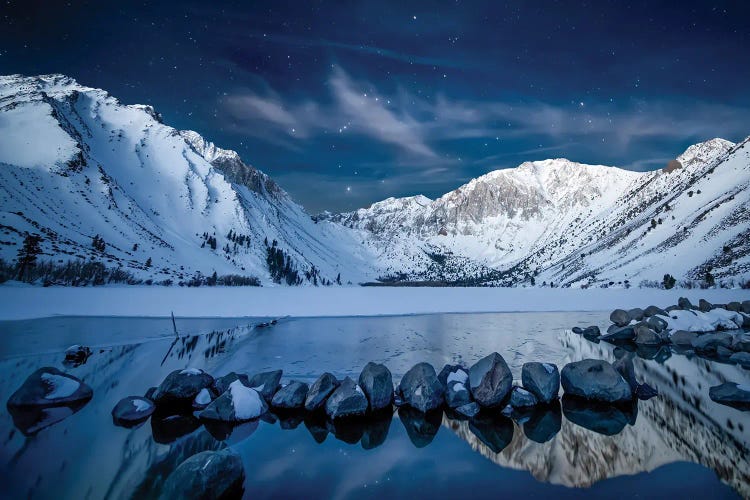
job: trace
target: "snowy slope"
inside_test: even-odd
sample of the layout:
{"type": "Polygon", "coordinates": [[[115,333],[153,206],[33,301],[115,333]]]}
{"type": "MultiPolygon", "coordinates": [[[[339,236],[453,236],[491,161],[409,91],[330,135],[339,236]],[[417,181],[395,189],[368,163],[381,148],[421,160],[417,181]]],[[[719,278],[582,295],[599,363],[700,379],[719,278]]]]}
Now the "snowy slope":
{"type": "Polygon", "coordinates": [[[329,218],[363,233],[368,245],[395,274],[399,269],[411,279],[438,279],[459,273],[478,282],[498,284],[539,283],[580,286],[595,284],[637,284],[644,280],[661,280],[666,272],[680,279],[703,280],[709,270],[717,280],[748,279],[750,275],[748,201],[750,177],[750,155],[746,141],[738,145],[718,138],[692,146],[677,158],[681,166],[671,171],[634,172],[612,167],[581,164],[562,159],[527,162],[518,167],[488,173],[435,200],[419,197],[386,200],[366,209],[329,218]]]}
{"type": "Polygon", "coordinates": [[[195,272],[255,276],[265,283],[272,282],[266,262],[267,247],[275,242],[303,283],[334,282],[340,273],[342,282],[359,282],[377,274],[368,264],[372,259],[353,238],[351,232],[334,223],[315,221],[265,174],[244,163],[235,152],[222,150],[193,132],[178,131],[162,123],[159,115],[150,106],[125,106],[102,90],[85,87],[62,75],[27,77],[15,75],[0,78],[0,257],[12,261],[26,232],[42,235],[42,249],[46,257],[61,261],[76,258],[102,261],[109,266],[121,266],[143,279],[179,281],[193,276],[195,272]],[[107,243],[103,252],[93,248],[91,240],[97,234],[107,243]]]}

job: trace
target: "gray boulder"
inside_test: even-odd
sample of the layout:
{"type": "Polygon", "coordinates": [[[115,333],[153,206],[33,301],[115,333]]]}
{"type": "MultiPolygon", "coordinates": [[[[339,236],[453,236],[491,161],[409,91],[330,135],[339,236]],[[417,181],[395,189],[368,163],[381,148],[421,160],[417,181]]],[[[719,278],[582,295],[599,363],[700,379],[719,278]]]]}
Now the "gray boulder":
{"type": "Polygon", "coordinates": [[[548,403],[558,398],[560,383],[560,375],[557,366],[550,363],[528,362],[522,366],[522,383],[524,388],[530,392],[542,403],[548,403]]]}
{"type": "Polygon", "coordinates": [[[621,357],[613,362],[612,366],[628,384],[632,391],[636,391],[639,384],[636,379],[632,353],[624,353],[621,357]]]}
{"type": "Polygon", "coordinates": [[[359,385],[367,397],[371,411],[375,411],[392,406],[393,400],[393,384],[391,372],[385,365],[369,362],[363,369],[359,377],[359,385]]]}
{"type": "Polygon", "coordinates": [[[747,313],[745,314],[750,314],[750,300],[746,300],[741,303],[742,307],[742,312],[747,313]]]}
{"type": "MultiPolygon", "coordinates": [[[[681,308],[679,306],[675,305],[671,305],[665,308],[664,307],[664,312],[667,313],[677,310],[681,310],[681,308]]],[[[714,308],[716,308],[716,307],[714,304],[714,308]]],[[[662,314],[660,315],[664,315],[666,314],[662,314]]]]}
{"type": "Polygon", "coordinates": [[[618,327],[615,325],[613,325],[614,328],[610,327],[607,331],[607,333],[598,337],[602,340],[632,340],[635,336],[635,326],[630,326],[618,327]]]}
{"type": "Polygon", "coordinates": [[[655,315],[668,316],[668,312],[663,309],[653,305],[647,307],[644,311],[644,316],[646,317],[650,317],[655,315]]]}
{"type": "Polygon", "coordinates": [[[119,401],[112,411],[113,419],[116,425],[121,425],[127,427],[141,423],[150,417],[155,410],[156,407],[152,400],[142,397],[134,396],[130,396],[119,401]]]}
{"type": "Polygon", "coordinates": [[[350,378],[346,377],[334,391],[327,400],[325,405],[326,413],[332,420],[348,417],[359,416],[363,415],[367,412],[368,406],[367,398],[361,388],[350,378]]]}
{"type": "Polygon", "coordinates": [[[695,332],[680,330],[673,333],[670,337],[671,343],[678,345],[688,345],[692,346],[692,342],[698,338],[698,334],[695,332]]]}
{"type": "Polygon", "coordinates": [[[750,386],[737,384],[732,382],[728,382],[709,388],[709,395],[712,400],[718,403],[746,410],[750,409],[750,386]]]}
{"type": "Polygon", "coordinates": [[[618,326],[622,327],[628,325],[631,320],[630,316],[628,312],[622,309],[616,309],[610,314],[610,318],[611,322],[618,326]]]}
{"type": "Polygon", "coordinates": [[[192,456],[180,464],[169,476],[163,486],[160,498],[167,500],[179,498],[201,499],[224,498],[238,498],[242,496],[244,479],[244,468],[240,456],[227,449],[220,451],[205,451],[192,456]]]}
{"type": "Polygon", "coordinates": [[[590,359],[569,363],[563,369],[561,373],[561,384],[566,394],[589,400],[611,403],[628,401],[632,399],[632,391],[629,385],[617,371],[606,361],[590,359]]]}
{"type": "Polygon", "coordinates": [[[423,412],[439,408],[443,404],[445,388],[438,379],[434,369],[429,363],[419,363],[410,369],[403,377],[399,385],[399,391],[404,402],[408,405],[423,412]]]}
{"type": "Polygon", "coordinates": [[[297,381],[291,381],[290,383],[278,390],[272,399],[271,406],[275,408],[287,410],[301,409],[304,405],[309,388],[307,384],[297,381]]]}
{"type": "Polygon", "coordinates": [[[730,311],[737,312],[741,312],[742,310],[742,306],[740,302],[734,301],[730,302],[726,305],[726,309],[730,311]]]}
{"type": "Polygon", "coordinates": [[[662,343],[662,339],[660,337],[657,333],[645,326],[641,325],[635,328],[635,336],[634,340],[637,344],[646,345],[658,345],[662,343]]]}
{"type": "Polygon", "coordinates": [[[598,326],[593,325],[586,328],[582,331],[582,335],[586,337],[598,337],[601,333],[601,332],[598,326]]]}
{"type": "Polygon", "coordinates": [[[314,411],[322,407],[326,400],[332,393],[338,387],[339,383],[335,376],[327,372],[321,375],[310,387],[306,397],[304,406],[307,411],[314,411]]]}
{"type": "Polygon", "coordinates": [[[259,392],[266,402],[270,402],[278,389],[281,378],[283,373],[281,369],[273,371],[258,373],[250,377],[247,385],[259,392]]]}
{"type": "Polygon", "coordinates": [[[230,384],[236,380],[240,380],[244,385],[250,387],[249,382],[249,377],[245,374],[239,374],[235,372],[231,372],[226,375],[215,379],[213,386],[214,392],[218,395],[223,394],[228,388],[230,384]]]}
{"type": "Polygon", "coordinates": [[[170,373],[158,387],[154,395],[154,401],[158,406],[165,405],[191,406],[193,401],[197,395],[202,389],[211,387],[215,381],[211,375],[200,369],[191,368],[180,370],[176,370],[170,373]]]}
{"type": "Polygon", "coordinates": [[[628,310],[628,314],[631,320],[640,321],[644,319],[644,310],[640,308],[635,308],[628,310]]]}
{"type": "Polygon", "coordinates": [[[690,300],[685,297],[680,297],[677,304],[680,309],[687,310],[693,309],[694,307],[690,301],[690,300]]]}
{"type": "Polygon", "coordinates": [[[480,406],[475,402],[472,402],[455,408],[455,411],[461,415],[466,416],[464,417],[472,418],[478,414],[480,410],[480,406]]]}
{"type": "Polygon", "coordinates": [[[572,332],[576,334],[581,334],[583,333],[583,329],[577,326],[576,327],[572,327],[572,332]]]}
{"type": "Polygon", "coordinates": [[[65,405],[80,402],[86,402],[92,398],[93,390],[79,379],[52,367],[43,367],[32,373],[24,382],[19,389],[12,394],[7,403],[7,407],[47,407],[65,405]]]}
{"type": "Polygon", "coordinates": [[[516,386],[512,388],[510,400],[510,405],[515,408],[522,408],[531,407],[537,405],[539,402],[535,396],[530,392],[522,388],[516,386]]]}
{"type": "Polygon", "coordinates": [[[712,310],[713,306],[712,304],[704,299],[699,299],[698,309],[703,312],[708,312],[712,310]]]}
{"type": "Polygon", "coordinates": [[[743,368],[750,369],[750,353],[746,352],[736,352],[731,354],[729,358],[730,361],[735,363],[743,367],[743,368]]]}
{"type": "Polygon", "coordinates": [[[466,386],[466,379],[468,377],[463,370],[457,372],[467,376],[464,381],[454,380],[448,381],[445,397],[447,406],[451,408],[455,408],[462,406],[471,402],[471,397],[469,391],[466,386]]]}
{"type": "Polygon", "coordinates": [[[716,353],[717,347],[722,346],[726,348],[731,348],[733,338],[730,334],[723,332],[719,332],[715,333],[712,333],[700,335],[690,343],[696,352],[707,353],[716,353]]]}
{"type": "Polygon", "coordinates": [[[666,330],[668,326],[668,322],[664,318],[657,315],[655,315],[648,318],[647,323],[648,327],[658,333],[662,332],[666,330]]]}
{"type": "Polygon", "coordinates": [[[209,404],[199,415],[201,419],[214,421],[227,422],[244,422],[258,418],[268,411],[268,407],[262,396],[254,389],[245,386],[238,380],[231,383],[228,389],[220,396],[209,404]]]}
{"type": "Polygon", "coordinates": [[[482,407],[491,408],[501,406],[505,399],[509,396],[512,385],[512,374],[507,364],[502,356],[495,352],[480,360],[471,367],[469,371],[469,378],[470,390],[474,400],[478,402],[482,407]]]}

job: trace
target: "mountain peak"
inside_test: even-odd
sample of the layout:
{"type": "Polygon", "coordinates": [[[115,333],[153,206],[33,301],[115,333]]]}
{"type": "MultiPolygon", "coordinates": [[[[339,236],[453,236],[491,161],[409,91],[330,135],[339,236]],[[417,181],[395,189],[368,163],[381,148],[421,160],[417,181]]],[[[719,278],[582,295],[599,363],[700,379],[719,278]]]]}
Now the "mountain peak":
{"type": "Polygon", "coordinates": [[[676,158],[684,168],[690,167],[691,165],[708,163],[714,161],[728,152],[736,144],[721,138],[714,138],[709,140],[695,144],[689,147],[680,155],[676,158]]]}

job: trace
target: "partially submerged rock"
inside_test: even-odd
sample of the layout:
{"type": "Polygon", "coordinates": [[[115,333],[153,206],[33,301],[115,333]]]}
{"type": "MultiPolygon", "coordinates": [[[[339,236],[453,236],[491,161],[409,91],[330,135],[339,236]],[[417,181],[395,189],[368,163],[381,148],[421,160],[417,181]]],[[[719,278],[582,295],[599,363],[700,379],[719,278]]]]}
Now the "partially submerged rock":
{"type": "Polygon", "coordinates": [[[655,315],[668,316],[668,312],[663,309],[653,305],[647,307],[644,311],[644,316],[647,317],[651,317],[655,315]]]}
{"type": "Polygon", "coordinates": [[[7,403],[8,407],[47,407],[63,405],[80,402],[86,402],[92,398],[93,390],[79,379],[52,367],[43,367],[32,373],[16,391],[12,394],[7,403]]]}
{"type": "Polygon", "coordinates": [[[65,360],[66,364],[71,364],[75,366],[79,366],[80,364],[84,364],[87,360],[92,354],[91,348],[75,344],[66,349],[65,354],[65,360]]]}
{"type": "Polygon", "coordinates": [[[399,391],[405,403],[414,408],[422,412],[426,412],[440,407],[443,403],[445,389],[438,379],[434,369],[429,363],[418,363],[407,372],[403,377],[399,385],[399,391]]]}
{"type": "Polygon", "coordinates": [[[359,377],[359,384],[368,400],[371,411],[377,411],[391,406],[393,401],[393,382],[391,373],[385,365],[369,362],[363,369],[359,377]]]}
{"type": "Polygon", "coordinates": [[[521,408],[532,407],[538,404],[539,402],[534,394],[533,394],[527,390],[520,387],[513,387],[511,392],[510,401],[510,405],[515,408],[521,408]]]}
{"type": "Polygon", "coordinates": [[[729,361],[733,362],[745,368],[750,369],[750,353],[746,352],[735,352],[729,356],[729,361]]]}
{"type": "Polygon", "coordinates": [[[731,382],[728,382],[709,388],[709,395],[712,400],[718,403],[738,408],[744,410],[750,410],[750,386],[731,382]]]}
{"type": "Polygon", "coordinates": [[[633,395],[630,386],[614,368],[606,361],[590,359],[569,363],[563,369],[561,373],[561,384],[566,393],[584,399],[605,402],[621,402],[631,400],[633,395]]]}
{"type": "Polygon", "coordinates": [[[350,378],[346,377],[341,383],[333,392],[327,400],[325,406],[328,417],[335,420],[335,419],[365,415],[368,408],[368,401],[361,388],[350,378]]]}
{"type": "Polygon", "coordinates": [[[662,341],[661,337],[655,332],[649,328],[643,325],[638,325],[635,329],[635,336],[634,340],[637,344],[650,345],[660,345],[662,341]]]}
{"type": "Polygon", "coordinates": [[[731,348],[733,338],[730,334],[723,332],[718,332],[716,333],[704,334],[699,336],[691,342],[692,347],[694,348],[696,352],[705,353],[715,353],[718,347],[722,346],[726,348],[731,348]]]}
{"type": "Polygon", "coordinates": [[[246,387],[239,379],[231,383],[227,391],[212,402],[200,414],[200,419],[211,420],[215,420],[225,422],[243,422],[255,419],[267,412],[268,408],[265,401],[256,390],[246,387]]]}
{"type": "Polygon", "coordinates": [[[630,323],[631,319],[630,315],[629,315],[628,311],[621,309],[615,309],[610,315],[610,321],[616,325],[620,327],[626,326],[630,323]]]}
{"type": "Polygon", "coordinates": [[[640,308],[634,308],[627,311],[630,318],[630,320],[639,321],[643,320],[645,315],[644,310],[640,308]]]}
{"type": "Polygon", "coordinates": [[[117,425],[127,427],[131,427],[143,422],[151,416],[154,412],[156,407],[153,401],[143,397],[133,396],[129,396],[119,401],[112,411],[113,422],[117,425]]]}
{"type": "Polygon", "coordinates": [[[635,336],[635,330],[634,326],[627,326],[619,327],[613,324],[612,327],[608,328],[607,333],[598,337],[602,340],[632,340],[635,336]]]}
{"type": "Polygon", "coordinates": [[[327,399],[334,391],[338,387],[339,383],[335,376],[327,372],[321,375],[310,387],[306,397],[304,406],[307,411],[314,411],[322,407],[327,399]]]}
{"type": "Polygon", "coordinates": [[[495,352],[480,360],[471,367],[469,373],[469,378],[470,390],[473,397],[481,406],[488,408],[500,407],[510,393],[512,385],[512,374],[507,364],[502,356],[495,352]]]}
{"type": "Polygon", "coordinates": [[[205,451],[192,456],[180,464],[169,476],[163,486],[160,498],[165,499],[188,498],[200,499],[219,498],[239,498],[242,494],[245,474],[243,465],[240,456],[227,449],[220,451],[205,451]]]}
{"type": "Polygon", "coordinates": [[[271,405],[275,408],[287,410],[301,409],[304,405],[309,388],[307,384],[297,381],[291,381],[290,383],[278,390],[272,399],[271,405]]]}
{"type": "Polygon", "coordinates": [[[189,408],[197,395],[201,390],[212,386],[214,381],[213,377],[201,369],[192,368],[188,368],[183,370],[176,370],[170,373],[158,387],[154,394],[154,402],[159,406],[180,406],[189,408]]]}
{"type": "Polygon", "coordinates": [[[560,384],[560,375],[556,365],[549,363],[529,362],[522,365],[522,381],[523,387],[532,393],[541,402],[548,403],[558,398],[560,384]]]}
{"type": "Polygon", "coordinates": [[[248,376],[245,374],[239,374],[235,372],[231,372],[227,374],[214,380],[213,388],[216,394],[219,395],[223,394],[229,387],[232,382],[239,380],[246,386],[250,387],[250,382],[248,376]]]}
{"type": "Polygon", "coordinates": [[[257,391],[263,397],[266,402],[270,402],[278,389],[281,378],[283,373],[282,370],[274,370],[276,371],[271,371],[254,374],[249,380],[247,385],[257,391]]]}
{"type": "Polygon", "coordinates": [[[593,325],[586,328],[581,332],[584,337],[592,338],[593,337],[597,337],[601,335],[601,332],[598,326],[593,325]]]}
{"type": "Polygon", "coordinates": [[[698,334],[695,332],[691,332],[683,330],[679,330],[671,334],[670,339],[673,344],[680,345],[688,345],[692,347],[692,342],[698,338],[698,334]]]}
{"type": "Polygon", "coordinates": [[[466,417],[471,418],[477,415],[480,411],[480,406],[475,402],[471,402],[458,407],[454,409],[457,413],[466,417]]]}

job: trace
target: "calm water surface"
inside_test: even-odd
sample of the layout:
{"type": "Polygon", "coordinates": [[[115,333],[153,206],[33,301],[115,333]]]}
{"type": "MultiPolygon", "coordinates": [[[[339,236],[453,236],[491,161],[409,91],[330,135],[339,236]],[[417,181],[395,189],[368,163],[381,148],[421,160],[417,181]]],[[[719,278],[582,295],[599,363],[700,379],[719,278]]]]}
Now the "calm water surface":
{"type": "Polygon", "coordinates": [[[153,419],[132,430],[112,425],[111,410],[122,397],[142,394],[176,368],[199,367],[219,377],[231,371],[250,372],[283,368],[285,378],[312,382],[322,371],[355,378],[368,360],[387,364],[397,381],[415,362],[428,361],[439,370],[445,363],[471,363],[495,350],[503,355],[518,379],[524,361],[547,361],[562,365],[585,358],[614,359],[613,345],[596,344],[568,332],[573,325],[608,324],[605,313],[510,313],[430,315],[396,317],[284,319],[271,328],[254,328],[260,319],[177,319],[182,338],[174,344],[170,319],[116,318],[60,318],[0,323],[0,397],[5,402],[31,372],[42,366],[54,366],[79,377],[94,389],[94,398],[80,409],[64,408],[42,415],[33,427],[16,426],[6,408],[0,414],[0,482],[4,498],[156,498],[167,476],[184,460],[197,452],[230,447],[243,457],[246,498],[317,497],[490,497],[519,496],[663,498],[666,494],[692,498],[750,497],[750,414],[711,402],[707,388],[727,380],[750,384],[750,373],[737,367],[660,350],[638,352],[635,364],[638,377],[660,390],[659,396],[616,416],[573,408],[553,409],[518,421],[502,418],[475,424],[440,415],[424,417],[405,410],[358,427],[334,428],[322,422],[286,417],[272,423],[260,421],[229,429],[207,428],[191,417],[169,424],[153,419]],[[62,362],[64,349],[75,342],[95,347],[95,353],[84,366],[66,367],[62,362]]]}

